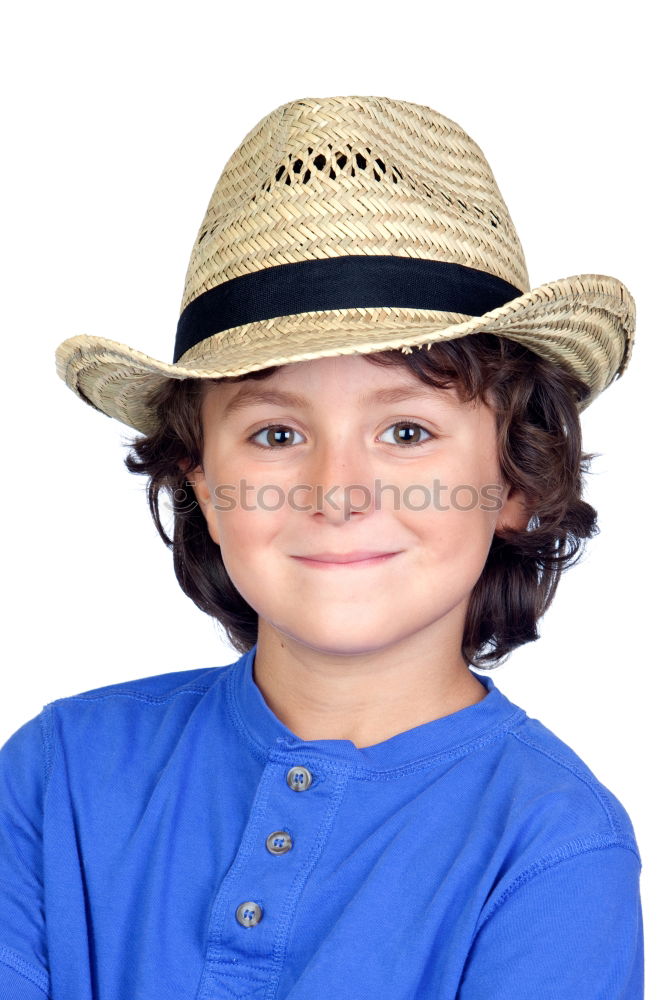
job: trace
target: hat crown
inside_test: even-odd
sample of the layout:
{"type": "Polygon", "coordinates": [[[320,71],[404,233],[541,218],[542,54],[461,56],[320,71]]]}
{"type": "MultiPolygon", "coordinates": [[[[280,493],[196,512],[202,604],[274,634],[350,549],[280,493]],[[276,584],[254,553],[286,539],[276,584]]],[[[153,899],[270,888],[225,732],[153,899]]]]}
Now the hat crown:
{"type": "Polygon", "coordinates": [[[630,291],[615,277],[590,273],[565,277],[530,288],[522,247],[490,167],[478,146],[457,123],[426,106],[383,97],[304,98],[281,105],[258,122],[230,157],[216,185],[190,255],[171,364],[117,341],[83,334],[67,338],[56,350],[57,373],[86,403],[144,433],[156,431],[161,418],[156,396],[171,380],[234,378],[272,367],[332,356],[418,349],[480,333],[507,338],[577,376],[589,390],[577,403],[581,411],[625,371],[633,350],[636,306],[630,291]]]}
{"type": "Polygon", "coordinates": [[[523,248],[494,177],[481,149],[457,123],[426,106],[386,97],[304,98],[281,105],[258,122],[229,158],[215,187],[191,251],[180,310],[207,291],[241,275],[287,263],[353,255],[410,257],[458,263],[499,277],[524,292],[530,288],[523,248]]]}

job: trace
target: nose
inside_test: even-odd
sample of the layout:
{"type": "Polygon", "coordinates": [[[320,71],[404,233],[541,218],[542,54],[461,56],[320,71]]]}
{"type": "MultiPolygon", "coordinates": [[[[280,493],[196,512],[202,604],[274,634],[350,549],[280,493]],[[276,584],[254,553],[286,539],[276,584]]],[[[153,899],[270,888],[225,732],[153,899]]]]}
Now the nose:
{"type": "Polygon", "coordinates": [[[341,434],[333,440],[328,439],[319,443],[313,452],[308,468],[303,470],[306,480],[315,494],[309,501],[313,512],[333,522],[349,520],[352,515],[367,514],[374,510],[375,505],[374,476],[372,464],[360,439],[341,434]]]}

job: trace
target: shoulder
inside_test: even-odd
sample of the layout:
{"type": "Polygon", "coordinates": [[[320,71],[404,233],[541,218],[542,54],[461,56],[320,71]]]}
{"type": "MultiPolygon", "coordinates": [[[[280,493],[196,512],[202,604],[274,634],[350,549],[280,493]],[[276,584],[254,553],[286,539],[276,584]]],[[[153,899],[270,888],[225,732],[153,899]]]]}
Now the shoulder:
{"type": "Polygon", "coordinates": [[[634,828],[629,813],[620,799],[593,771],[577,752],[540,721],[525,714],[507,732],[500,751],[504,772],[504,779],[510,785],[510,811],[516,820],[521,817],[526,826],[522,836],[539,841],[539,852],[542,857],[552,852],[556,856],[612,846],[624,847],[635,854],[640,864],[641,860],[634,828]]]}
{"type": "Polygon", "coordinates": [[[78,726],[98,726],[100,736],[115,719],[143,714],[157,716],[174,704],[193,705],[216,685],[223,684],[233,664],[224,666],[175,671],[122,681],[82,691],[47,702],[37,715],[25,722],[8,737],[2,746],[4,760],[30,750],[35,758],[37,749],[43,750],[49,757],[55,726],[61,731],[75,731],[78,726]]]}
{"type": "Polygon", "coordinates": [[[97,701],[113,698],[127,698],[159,703],[181,694],[204,694],[217,679],[225,667],[211,667],[156,674],[115,683],[83,691],[54,700],[44,707],[63,706],[80,701],[97,701]]]}
{"type": "Polygon", "coordinates": [[[186,729],[198,728],[216,707],[219,699],[224,697],[227,678],[235,664],[222,666],[169,672],[119,682],[82,691],[53,701],[44,706],[42,713],[49,773],[54,762],[61,754],[72,765],[87,772],[92,769],[106,767],[113,752],[122,758],[124,766],[147,768],[156,753],[168,753],[167,748],[175,746],[186,729]]]}

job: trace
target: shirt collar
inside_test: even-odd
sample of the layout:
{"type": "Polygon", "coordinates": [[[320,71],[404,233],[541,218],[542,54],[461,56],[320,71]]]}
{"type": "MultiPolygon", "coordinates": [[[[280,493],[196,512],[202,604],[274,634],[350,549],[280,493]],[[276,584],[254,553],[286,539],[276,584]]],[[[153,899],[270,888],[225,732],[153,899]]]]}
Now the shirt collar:
{"type": "Polygon", "coordinates": [[[254,679],[253,669],[257,648],[257,643],[229,668],[231,674],[227,690],[233,718],[242,735],[263,755],[293,761],[297,752],[299,762],[317,761],[322,766],[371,772],[398,771],[406,767],[411,771],[420,765],[429,766],[440,756],[461,755],[508,730],[526,715],[523,709],[513,703],[498,689],[489,675],[474,674],[488,692],[481,701],[450,714],[403,732],[373,746],[358,749],[352,741],[342,739],[306,741],[300,739],[277,717],[268,705],[254,679]]]}

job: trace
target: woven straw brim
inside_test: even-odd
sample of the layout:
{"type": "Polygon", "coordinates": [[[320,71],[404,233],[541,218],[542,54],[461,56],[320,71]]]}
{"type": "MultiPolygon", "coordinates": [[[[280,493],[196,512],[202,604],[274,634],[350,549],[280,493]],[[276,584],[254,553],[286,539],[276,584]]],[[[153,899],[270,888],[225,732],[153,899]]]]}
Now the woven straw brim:
{"type": "Polygon", "coordinates": [[[625,370],[631,355],[635,326],[635,303],[627,288],[615,277],[587,274],[562,279],[537,287],[478,318],[429,310],[394,308],[366,308],[311,312],[246,324],[221,332],[194,346],[175,365],[156,360],[120,342],[80,334],[62,342],[56,351],[57,373],[89,405],[146,435],[158,429],[156,416],[146,399],[164,379],[232,377],[272,366],[331,356],[410,348],[478,333],[492,333],[509,338],[573,372],[591,388],[590,396],[578,407],[581,412],[625,370]]]}

